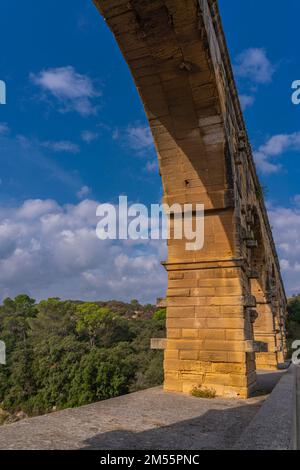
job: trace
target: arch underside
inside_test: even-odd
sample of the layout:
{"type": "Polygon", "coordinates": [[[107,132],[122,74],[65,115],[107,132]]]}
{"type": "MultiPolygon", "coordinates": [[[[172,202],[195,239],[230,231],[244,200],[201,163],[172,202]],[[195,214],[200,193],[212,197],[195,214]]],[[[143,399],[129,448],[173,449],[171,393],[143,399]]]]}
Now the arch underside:
{"type": "Polygon", "coordinates": [[[274,368],[284,360],[286,299],[273,239],[239,103],[216,1],[205,0],[94,0],[115,36],[130,69],[143,103],[149,121],[157,152],[164,191],[164,202],[168,204],[205,204],[205,241],[203,250],[187,251],[186,240],[169,240],[168,245],[168,258],[164,265],[168,273],[167,312],[167,337],[165,355],[165,390],[189,392],[195,385],[214,388],[219,395],[247,397],[256,386],[256,361],[259,368],[274,368]]]}

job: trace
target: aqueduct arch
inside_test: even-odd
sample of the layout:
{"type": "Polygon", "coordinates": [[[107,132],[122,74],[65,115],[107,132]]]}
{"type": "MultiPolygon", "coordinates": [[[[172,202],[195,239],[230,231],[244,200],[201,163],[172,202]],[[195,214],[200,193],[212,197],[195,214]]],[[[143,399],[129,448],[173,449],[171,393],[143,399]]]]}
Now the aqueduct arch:
{"type": "Polygon", "coordinates": [[[193,386],[203,385],[215,389],[219,395],[248,397],[256,383],[255,349],[258,344],[265,346],[256,354],[259,367],[274,368],[284,359],[285,347],[284,323],[286,307],[286,300],[278,261],[261,189],[257,176],[236,89],[216,0],[94,0],[114,35],[129,66],[144,105],[156,146],[164,191],[164,201],[168,204],[201,203],[205,204],[205,245],[201,251],[185,251],[185,240],[169,240],[168,259],[164,264],[168,274],[167,311],[167,337],[165,355],[165,390],[188,392],[193,386]]]}

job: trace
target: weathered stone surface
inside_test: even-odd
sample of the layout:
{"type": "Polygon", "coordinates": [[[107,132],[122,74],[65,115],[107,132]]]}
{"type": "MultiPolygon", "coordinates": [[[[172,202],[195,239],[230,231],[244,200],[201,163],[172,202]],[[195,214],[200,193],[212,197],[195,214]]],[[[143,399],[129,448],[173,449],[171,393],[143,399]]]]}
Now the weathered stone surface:
{"type": "Polygon", "coordinates": [[[235,450],[289,450],[292,443],[293,433],[293,417],[296,412],[295,404],[293,398],[295,383],[295,368],[291,367],[289,371],[283,376],[267,401],[263,405],[247,429],[243,433],[234,446],[235,450]]]}
{"type": "MultiPolygon", "coordinates": [[[[165,449],[169,450],[192,449],[196,450],[207,449],[230,449],[235,443],[256,415],[267,396],[262,396],[245,400],[237,400],[218,398],[213,400],[196,398],[180,394],[164,392],[161,388],[154,388],[79,408],[62,411],[35,418],[27,419],[18,423],[0,427],[0,449],[10,450],[85,449],[105,450],[116,449],[165,449]]],[[[259,376],[260,386],[266,393],[271,390],[284,372],[277,372],[277,374],[264,374],[259,376]]],[[[220,373],[227,371],[234,375],[240,371],[236,369],[226,370],[223,363],[220,373]]],[[[175,377],[175,386],[179,382],[175,377]]]]}

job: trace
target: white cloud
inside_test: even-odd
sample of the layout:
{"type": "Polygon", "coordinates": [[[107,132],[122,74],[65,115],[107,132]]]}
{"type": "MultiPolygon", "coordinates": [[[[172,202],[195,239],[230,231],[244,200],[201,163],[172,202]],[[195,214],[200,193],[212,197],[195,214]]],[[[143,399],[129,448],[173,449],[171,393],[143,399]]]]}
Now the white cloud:
{"type": "Polygon", "coordinates": [[[149,126],[129,126],[126,131],[127,139],[128,143],[132,149],[139,151],[147,150],[153,147],[153,138],[149,126]]]}
{"type": "MultiPolygon", "coordinates": [[[[166,275],[159,262],[166,257],[166,243],[158,241],[101,241],[97,239],[95,231],[98,220],[95,215],[98,202],[90,200],[85,200],[75,205],[59,205],[55,200],[26,200],[22,205],[13,207],[0,207],[0,290],[2,299],[7,296],[14,296],[23,291],[38,299],[56,296],[67,298],[88,300],[105,299],[117,299],[126,300],[137,298],[144,302],[154,302],[155,298],[164,296],[166,285],[166,275]]],[[[289,295],[300,292],[300,208],[273,207],[269,205],[269,214],[278,251],[283,274],[289,295]]]]}
{"type": "Polygon", "coordinates": [[[82,132],[81,135],[82,140],[87,143],[90,143],[98,139],[99,135],[99,134],[96,133],[91,131],[86,130],[82,132]]]}
{"type": "Polygon", "coordinates": [[[146,165],[145,170],[150,173],[157,172],[158,170],[158,164],[157,160],[152,160],[154,161],[148,161],[146,165]]]}
{"type": "Polygon", "coordinates": [[[254,154],[255,161],[258,168],[262,173],[267,174],[272,174],[280,172],[282,169],[282,165],[280,164],[273,163],[269,161],[269,156],[262,152],[258,151],[257,150],[254,154]]]}
{"type": "Polygon", "coordinates": [[[56,202],[52,200],[48,200],[34,199],[33,200],[29,199],[24,202],[20,207],[16,209],[16,214],[18,219],[27,219],[29,220],[38,218],[42,216],[47,213],[55,211],[56,212],[60,210],[60,209],[56,202]]]}
{"type": "Polygon", "coordinates": [[[124,148],[131,151],[130,153],[144,158],[150,156],[152,157],[155,150],[153,138],[151,131],[149,126],[140,124],[133,124],[125,128],[121,128],[109,129],[113,140],[117,142],[124,148]]]}
{"type": "Polygon", "coordinates": [[[249,108],[253,105],[255,101],[255,97],[250,95],[242,94],[238,96],[239,97],[242,109],[244,111],[248,108],[249,108]]]}
{"type": "Polygon", "coordinates": [[[119,129],[114,129],[112,133],[112,138],[115,142],[116,141],[118,140],[120,136],[120,132],[119,129]]]}
{"type": "Polygon", "coordinates": [[[237,77],[245,78],[255,83],[261,84],[270,83],[272,80],[273,75],[275,71],[275,68],[270,61],[267,56],[265,49],[261,48],[250,48],[245,50],[237,56],[236,61],[234,68],[237,77]]]}
{"type": "Polygon", "coordinates": [[[280,134],[273,136],[267,140],[267,142],[259,147],[259,149],[254,153],[254,157],[257,165],[260,171],[267,174],[275,173],[279,172],[282,168],[282,164],[275,162],[274,164],[274,157],[277,158],[282,156],[285,152],[290,151],[300,151],[300,132],[296,132],[292,134],[280,134]]]}
{"type": "Polygon", "coordinates": [[[300,210],[296,208],[270,207],[269,212],[270,219],[273,230],[275,240],[279,255],[281,267],[286,286],[287,291],[289,295],[300,293],[300,210]]]}
{"type": "Polygon", "coordinates": [[[84,116],[88,116],[96,113],[97,109],[92,100],[102,95],[96,88],[91,78],[85,75],[80,74],[71,66],[65,66],[67,67],[53,68],[44,70],[36,74],[31,73],[30,77],[33,83],[41,88],[45,92],[55,97],[62,107],[59,110],[60,112],[75,111],[84,116]]]}
{"type": "Polygon", "coordinates": [[[164,296],[166,285],[166,275],[160,264],[166,253],[166,246],[164,242],[156,241],[100,241],[96,236],[96,226],[99,221],[95,215],[98,202],[89,200],[85,200],[76,205],[66,205],[62,206],[51,200],[27,200],[21,206],[11,207],[0,207],[0,287],[1,297],[16,295],[21,292],[27,293],[38,299],[53,296],[67,298],[88,300],[105,299],[126,299],[137,298],[144,302],[154,302],[156,298],[164,296]]]}
{"type": "Polygon", "coordinates": [[[87,186],[83,186],[76,194],[78,198],[78,199],[82,199],[89,195],[91,191],[91,189],[87,186]]]}
{"type": "Polygon", "coordinates": [[[7,124],[5,123],[0,123],[0,136],[3,135],[4,135],[8,134],[10,130],[7,124]]]}
{"type": "Polygon", "coordinates": [[[71,153],[75,154],[80,152],[80,147],[76,144],[72,142],[68,141],[56,141],[58,142],[52,141],[46,141],[48,142],[43,142],[42,141],[41,146],[52,150],[55,152],[60,153],[60,152],[65,153],[71,153]]]}

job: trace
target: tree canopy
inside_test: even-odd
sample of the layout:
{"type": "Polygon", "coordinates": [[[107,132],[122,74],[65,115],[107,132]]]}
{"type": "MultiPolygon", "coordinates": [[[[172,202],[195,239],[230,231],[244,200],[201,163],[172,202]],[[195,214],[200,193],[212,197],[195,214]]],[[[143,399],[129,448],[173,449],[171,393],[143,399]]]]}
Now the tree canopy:
{"type": "Polygon", "coordinates": [[[0,407],[12,413],[23,411],[30,415],[47,413],[58,409],[79,406],[161,384],[163,379],[163,355],[161,351],[150,351],[150,337],[165,337],[165,310],[158,310],[151,305],[143,306],[135,300],[128,304],[120,302],[84,302],[64,301],[54,298],[38,302],[25,295],[19,295],[15,299],[7,298],[0,307],[0,339],[6,343],[7,364],[0,366],[0,407]]]}

